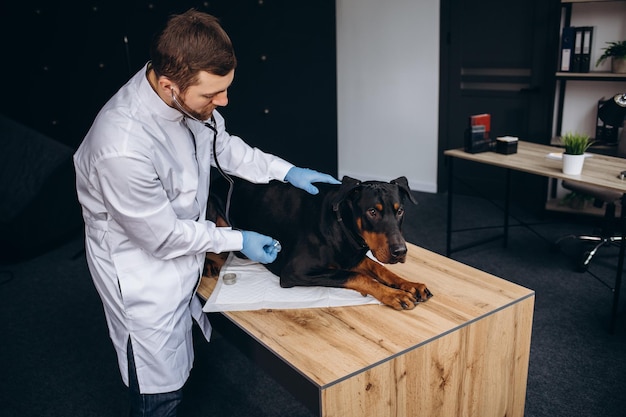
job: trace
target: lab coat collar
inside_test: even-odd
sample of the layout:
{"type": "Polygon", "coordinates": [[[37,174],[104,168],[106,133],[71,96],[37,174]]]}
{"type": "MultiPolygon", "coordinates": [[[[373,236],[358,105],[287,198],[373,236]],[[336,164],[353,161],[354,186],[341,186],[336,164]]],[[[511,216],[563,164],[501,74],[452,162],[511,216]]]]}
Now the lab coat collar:
{"type": "Polygon", "coordinates": [[[149,61],[135,76],[140,78],[138,85],[140,96],[145,103],[146,106],[156,115],[170,121],[177,122],[182,120],[183,116],[181,112],[171,107],[165,103],[153,89],[147,78],[147,71],[151,65],[149,61]]]}

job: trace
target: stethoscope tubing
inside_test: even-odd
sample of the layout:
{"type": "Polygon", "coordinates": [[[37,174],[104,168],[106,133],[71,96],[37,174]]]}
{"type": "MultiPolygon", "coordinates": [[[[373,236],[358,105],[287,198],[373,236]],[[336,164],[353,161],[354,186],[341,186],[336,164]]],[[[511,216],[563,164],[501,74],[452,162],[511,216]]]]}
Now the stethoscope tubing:
{"type": "MultiPolygon", "coordinates": [[[[171,88],[172,96],[172,100],[175,106],[184,116],[202,124],[213,132],[213,158],[217,169],[220,174],[229,184],[229,188],[226,201],[224,217],[227,223],[232,226],[229,218],[231,198],[233,190],[234,182],[232,178],[223,170],[218,160],[216,149],[217,135],[216,122],[214,116],[211,115],[210,121],[202,121],[190,114],[180,103],[177,99],[173,88],[171,88]]],[[[195,143],[195,137],[194,139],[194,145],[195,143]]]]}

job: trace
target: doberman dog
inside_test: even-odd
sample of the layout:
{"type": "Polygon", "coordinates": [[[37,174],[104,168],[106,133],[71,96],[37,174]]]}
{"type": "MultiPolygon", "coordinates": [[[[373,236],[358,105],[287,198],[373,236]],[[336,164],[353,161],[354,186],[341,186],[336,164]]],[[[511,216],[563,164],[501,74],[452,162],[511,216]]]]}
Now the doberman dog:
{"type": "MultiPolygon", "coordinates": [[[[355,290],[364,295],[370,294],[384,304],[397,310],[412,309],[420,302],[428,300],[432,295],[424,284],[405,280],[382,265],[406,261],[407,248],[401,229],[405,212],[403,204],[405,198],[416,204],[405,177],[400,177],[387,183],[378,181],[361,181],[345,176],[340,185],[316,184],[320,191],[318,195],[311,195],[289,184],[273,181],[268,184],[254,184],[234,178],[229,217],[230,225],[241,230],[251,230],[273,237],[281,243],[282,249],[273,263],[264,266],[280,278],[280,287],[311,286],[341,287],[355,290]],[[368,250],[380,263],[367,256],[368,250]]],[[[225,217],[225,204],[221,196],[225,196],[229,184],[220,177],[213,182],[209,207],[209,218],[220,225],[225,217]]]]}

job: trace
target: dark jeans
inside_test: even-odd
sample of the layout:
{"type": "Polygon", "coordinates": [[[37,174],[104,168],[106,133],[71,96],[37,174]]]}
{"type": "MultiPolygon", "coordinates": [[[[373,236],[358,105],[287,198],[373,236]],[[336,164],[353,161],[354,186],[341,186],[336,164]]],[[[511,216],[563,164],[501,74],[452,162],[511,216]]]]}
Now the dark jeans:
{"type": "Polygon", "coordinates": [[[129,338],[127,350],[129,378],[130,417],[176,417],[178,407],[182,400],[182,388],[173,392],[153,394],[141,394],[139,388],[131,342],[129,338]]]}

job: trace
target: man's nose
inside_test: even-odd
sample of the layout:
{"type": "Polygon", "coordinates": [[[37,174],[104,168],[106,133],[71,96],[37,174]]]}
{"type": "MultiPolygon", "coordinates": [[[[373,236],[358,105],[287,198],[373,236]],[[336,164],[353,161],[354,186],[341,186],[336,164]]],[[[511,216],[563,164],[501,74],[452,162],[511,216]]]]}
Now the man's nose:
{"type": "Polygon", "coordinates": [[[225,91],[220,93],[214,97],[213,102],[216,106],[225,107],[228,103],[228,96],[227,91],[225,91]]]}

